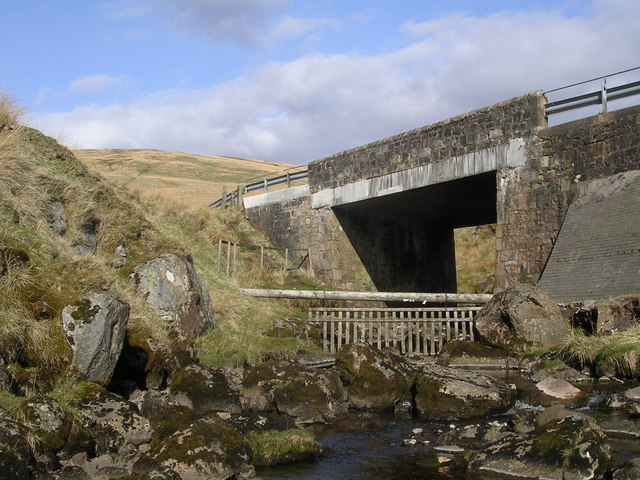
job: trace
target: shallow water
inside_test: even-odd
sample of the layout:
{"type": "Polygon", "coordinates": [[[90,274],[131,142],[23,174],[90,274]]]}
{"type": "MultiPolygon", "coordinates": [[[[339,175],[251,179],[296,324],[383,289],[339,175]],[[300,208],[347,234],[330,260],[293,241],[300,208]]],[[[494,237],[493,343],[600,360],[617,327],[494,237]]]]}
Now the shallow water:
{"type": "MultiPolygon", "coordinates": [[[[395,418],[391,415],[355,414],[333,425],[316,427],[317,438],[326,451],[325,455],[315,461],[264,468],[257,471],[258,476],[265,480],[283,480],[288,479],[311,480],[490,480],[496,477],[468,473],[453,462],[438,466],[433,448],[437,437],[452,425],[459,427],[475,422],[458,422],[442,423],[426,422],[413,418],[406,419],[395,418]],[[402,442],[409,437],[413,428],[421,428],[425,431],[418,439],[418,446],[404,447],[402,442]]],[[[592,410],[590,400],[612,391],[619,391],[631,387],[612,383],[583,386],[586,395],[576,401],[567,402],[567,407],[579,410],[592,415],[616,417],[620,415],[614,412],[605,414],[592,410]]],[[[517,386],[519,405],[548,405],[553,400],[538,393],[531,382],[518,374],[493,373],[504,380],[517,386]]],[[[618,462],[640,455],[640,451],[634,451],[623,445],[616,455],[618,462]]],[[[507,417],[503,415],[481,421],[503,420],[507,417]]],[[[640,444],[636,439],[628,445],[640,444]]]]}

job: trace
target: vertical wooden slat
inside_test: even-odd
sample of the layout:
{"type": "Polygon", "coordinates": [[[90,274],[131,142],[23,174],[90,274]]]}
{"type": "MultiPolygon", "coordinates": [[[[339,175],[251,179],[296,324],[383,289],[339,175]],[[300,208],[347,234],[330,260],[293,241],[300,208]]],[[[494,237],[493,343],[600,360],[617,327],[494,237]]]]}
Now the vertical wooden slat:
{"type": "Polygon", "coordinates": [[[380,321],[380,311],[376,310],[375,314],[377,329],[377,340],[378,348],[382,350],[382,325],[380,321]]]}
{"type": "Polygon", "coordinates": [[[330,327],[330,331],[331,339],[330,337],[331,347],[331,353],[335,353],[337,350],[335,346],[335,339],[336,333],[335,328],[335,324],[333,320],[334,318],[332,314],[331,319],[330,327]]]}
{"type": "Polygon", "coordinates": [[[475,312],[472,312],[470,311],[470,330],[470,341],[475,341],[474,335],[475,317],[475,312]]]}
{"type": "Polygon", "coordinates": [[[389,334],[390,336],[389,331],[388,314],[388,310],[384,312],[385,326],[385,339],[384,343],[385,347],[389,348],[389,339],[390,341],[389,334]]]}
{"type": "Polygon", "coordinates": [[[436,336],[435,329],[435,321],[431,321],[433,322],[430,322],[430,337],[431,335],[430,349],[429,354],[433,356],[434,355],[436,355],[435,342],[436,339],[435,334],[436,336]]]}
{"type": "Polygon", "coordinates": [[[400,353],[402,354],[406,353],[405,334],[405,312],[401,310],[400,315],[399,333],[400,337],[400,353]]]}
{"type": "Polygon", "coordinates": [[[369,317],[368,318],[368,322],[369,338],[369,342],[373,347],[374,343],[374,339],[373,332],[374,334],[373,327],[373,322],[371,316],[371,312],[369,311],[370,312],[365,312],[365,318],[369,317]]]}

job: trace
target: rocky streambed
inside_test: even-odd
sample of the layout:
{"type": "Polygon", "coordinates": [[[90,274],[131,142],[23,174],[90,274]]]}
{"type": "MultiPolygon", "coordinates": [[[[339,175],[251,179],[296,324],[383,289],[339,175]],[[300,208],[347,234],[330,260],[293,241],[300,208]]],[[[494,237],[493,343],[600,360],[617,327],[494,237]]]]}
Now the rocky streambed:
{"type": "Polygon", "coordinates": [[[624,465],[639,453],[629,446],[637,445],[640,434],[637,422],[640,388],[614,381],[597,383],[566,366],[539,370],[533,380],[514,377],[499,379],[481,372],[430,363],[415,365],[394,354],[379,351],[365,344],[351,344],[342,348],[332,369],[312,369],[296,362],[276,360],[242,369],[213,369],[191,364],[176,374],[166,389],[134,391],[127,399],[95,386],[81,400],[65,410],[45,395],[27,398],[12,415],[0,411],[1,479],[169,479],[330,478],[337,475],[350,478],[418,478],[469,479],[511,476],[552,479],[637,478],[637,464],[624,465]],[[287,470],[262,470],[263,466],[292,462],[308,462],[287,470]],[[290,439],[274,448],[268,446],[273,432],[290,439]],[[305,431],[314,428],[321,443],[297,433],[305,431]],[[566,382],[572,375],[583,377],[581,381],[566,382]]]}

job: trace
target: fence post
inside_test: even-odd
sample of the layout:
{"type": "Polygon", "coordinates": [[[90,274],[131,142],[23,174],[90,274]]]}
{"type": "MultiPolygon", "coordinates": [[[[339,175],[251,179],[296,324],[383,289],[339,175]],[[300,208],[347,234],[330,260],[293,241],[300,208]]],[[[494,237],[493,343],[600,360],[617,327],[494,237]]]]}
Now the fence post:
{"type": "Polygon", "coordinates": [[[229,241],[227,241],[227,263],[226,267],[227,276],[230,276],[230,269],[231,249],[231,242],[229,241]]]}
{"type": "Polygon", "coordinates": [[[234,243],[233,254],[233,266],[232,273],[235,274],[237,273],[237,252],[238,244],[236,243],[234,243]]]}
{"type": "Polygon", "coordinates": [[[285,254],[284,271],[286,275],[287,269],[288,271],[288,267],[289,249],[288,248],[285,248],[285,254]]]}
{"type": "Polygon", "coordinates": [[[227,187],[223,185],[221,203],[221,207],[225,208],[227,204],[227,187]]]}
{"type": "Polygon", "coordinates": [[[218,246],[218,253],[217,270],[218,274],[220,271],[221,264],[222,246],[222,239],[219,239],[218,246]]]}
{"type": "Polygon", "coordinates": [[[264,263],[264,246],[261,245],[260,248],[260,269],[261,273],[263,271],[264,263]]]}

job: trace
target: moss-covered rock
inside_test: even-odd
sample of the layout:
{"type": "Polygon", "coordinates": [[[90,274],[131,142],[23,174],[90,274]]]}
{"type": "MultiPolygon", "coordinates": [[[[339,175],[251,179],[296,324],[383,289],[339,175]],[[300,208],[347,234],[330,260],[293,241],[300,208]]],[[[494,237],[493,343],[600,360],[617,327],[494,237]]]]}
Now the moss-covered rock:
{"type": "Polygon", "coordinates": [[[222,369],[213,369],[198,365],[190,365],[177,373],[169,388],[172,400],[177,403],[188,407],[201,414],[212,412],[222,412],[237,413],[241,412],[239,393],[234,388],[222,369]]]}
{"type": "Polygon", "coordinates": [[[26,427],[6,417],[0,417],[0,477],[3,480],[32,480],[34,472],[39,471],[29,443],[29,432],[26,427]]]}
{"type": "Polygon", "coordinates": [[[70,432],[72,423],[72,418],[70,414],[64,411],[56,401],[48,397],[42,396],[37,396],[24,400],[18,407],[16,415],[30,425],[32,432],[39,440],[35,445],[34,453],[39,463],[49,469],[55,469],[60,465],[56,454],[64,447],[70,432]]]}
{"type": "Polygon", "coordinates": [[[271,411],[275,409],[279,413],[291,416],[299,423],[305,423],[326,422],[345,412],[346,408],[345,404],[346,394],[338,375],[332,372],[309,368],[297,363],[289,361],[272,361],[245,369],[243,376],[243,405],[246,409],[256,411],[271,411]]]}
{"type": "Polygon", "coordinates": [[[509,472],[510,475],[528,478],[543,478],[563,480],[585,480],[595,478],[601,478],[608,464],[610,457],[605,435],[592,419],[570,415],[563,418],[554,420],[526,435],[510,434],[498,441],[487,446],[470,460],[469,469],[474,472],[499,473],[509,472]]]}
{"type": "Polygon", "coordinates": [[[270,466],[281,464],[308,460],[320,456],[323,452],[321,445],[316,441],[312,433],[304,430],[296,429],[284,431],[271,431],[257,432],[248,436],[248,441],[253,454],[253,464],[256,466],[270,466]]]}
{"type": "Polygon", "coordinates": [[[185,429],[175,432],[158,445],[154,447],[150,453],[150,458],[157,464],[178,473],[183,479],[187,478],[191,480],[221,480],[231,478],[252,478],[254,470],[251,464],[251,449],[243,436],[236,430],[212,416],[208,416],[197,421],[185,429]]]}
{"type": "Polygon", "coordinates": [[[344,346],[338,351],[335,367],[348,390],[350,406],[358,409],[373,410],[383,410],[393,408],[394,404],[412,390],[416,373],[403,359],[396,355],[383,352],[365,343],[352,343],[344,346]]]}
{"type": "Polygon", "coordinates": [[[487,415],[487,414],[504,412],[515,403],[515,391],[503,382],[482,374],[435,365],[427,365],[417,377],[415,387],[415,404],[421,418],[428,420],[463,419],[487,415]]]}

